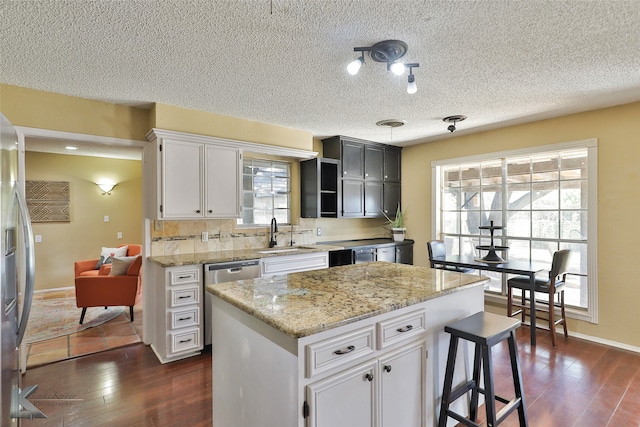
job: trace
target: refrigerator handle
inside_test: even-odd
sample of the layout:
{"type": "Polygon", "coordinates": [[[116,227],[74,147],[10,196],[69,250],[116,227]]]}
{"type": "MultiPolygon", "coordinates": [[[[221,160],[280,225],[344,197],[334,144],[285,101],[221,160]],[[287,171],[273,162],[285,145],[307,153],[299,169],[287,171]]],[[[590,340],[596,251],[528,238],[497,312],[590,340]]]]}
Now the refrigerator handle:
{"type": "Polygon", "coordinates": [[[21,190],[17,181],[14,186],[15,199],[18,203],[18,210],[22,222],[23,230],[26,266],[25,289],[23,308],[19,324],[17,338],[17,344],[20,345],[24,336],[26,329],[28,320],[30,313],[35,282],[35,264],[34,241],[30,218],[24,194],[21,190]]]}

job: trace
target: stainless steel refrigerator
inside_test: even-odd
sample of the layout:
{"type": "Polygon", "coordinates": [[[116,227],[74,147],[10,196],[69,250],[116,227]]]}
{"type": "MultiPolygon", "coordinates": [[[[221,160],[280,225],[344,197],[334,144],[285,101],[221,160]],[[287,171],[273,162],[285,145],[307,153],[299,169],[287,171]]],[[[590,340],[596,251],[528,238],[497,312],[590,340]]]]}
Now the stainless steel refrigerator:
{"type": "Polygon", "coordinates": [[[0,113],[0,185],[1,189],[0,206],[0,228],[1,232],[0,263],[1,291],[0,297],[2,302],[0,335],[1,345],[0,361],[1,366],[0,413],[0,426],[20,426],[20,418],[28,418],[39,417],[37,409],[26,399],[35,390],[37,385],[21,389],[20,356],[20,344],[24,336],[31,305],[34,284],[35,264],[33,249],[33,236],[28,212],[23,192],[19,184],[18,173],[18,138],[14,128],[4,115],[0,113]]]}

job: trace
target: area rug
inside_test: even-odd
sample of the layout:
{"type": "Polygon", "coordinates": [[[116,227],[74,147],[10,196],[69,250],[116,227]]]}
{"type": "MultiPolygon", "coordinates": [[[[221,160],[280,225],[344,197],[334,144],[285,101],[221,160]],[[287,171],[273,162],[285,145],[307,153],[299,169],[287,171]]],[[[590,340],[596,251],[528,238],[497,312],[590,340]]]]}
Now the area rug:
{"type": "Polygon", "coordinates": [[[42,301],[34,298],[25,334],[25,342],[30,343],[42,341],[70,334],[101,325],[113,319],[124,312],[124,307],[92,307],[88,308],[82,325],[78,324],[80,317],[81,309],[76,306],[75,296],[66,298],[44,299],[42,301]]]}

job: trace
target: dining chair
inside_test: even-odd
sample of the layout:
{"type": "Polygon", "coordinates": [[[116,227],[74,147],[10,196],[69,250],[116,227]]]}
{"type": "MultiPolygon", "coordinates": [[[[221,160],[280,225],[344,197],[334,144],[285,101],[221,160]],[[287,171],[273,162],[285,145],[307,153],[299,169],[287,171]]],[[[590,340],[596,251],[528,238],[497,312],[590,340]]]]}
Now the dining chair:
{"type": "Polygon", "coordinates": [[[463,273],[470,273],[476,271],[472,268],[449,266],[438,264],[434,257],[442,257],[446,256],[446,246],[444,241],[440,240],[434,240],[427,242],[427,246],[430,263],[431,268],[441,269],[463,273]]]}
{"type": "Polygon", "coordinates": [[[531,316],[528,311],[530,298],[535,298],[535,292],[548,294],[548,301],[536,299],[536,316],[538,312],[548,313],[548,317],[535,317],[539,319],[548,321],[548,327],[537,324],[536,327],[541,329],[550,330],[553,347],[556,347],[556,328],[559,324],[563,324],[564,336],[568,340],[566,321],[564,294],[566,275],[568,270],[571,251],[567,249],[556,251],[553,255],[552,264],[548,279],[535,277],[534,294],[527,296],[527,292],[530,291],[530,280],[528,276],[517,276],[512,278],[507,281],[508,293],[507,309],[509,317],[516,316],[520,314],[524,323],[525,316],[531,316]],[[513,291],[514,287],[521,290],[521,303],[515,302],[513,291]],[[556,308],[560,308],[560,318],[556,319],[556,308]],[[558,294],[559,299],[555,300],[558,294]]]}

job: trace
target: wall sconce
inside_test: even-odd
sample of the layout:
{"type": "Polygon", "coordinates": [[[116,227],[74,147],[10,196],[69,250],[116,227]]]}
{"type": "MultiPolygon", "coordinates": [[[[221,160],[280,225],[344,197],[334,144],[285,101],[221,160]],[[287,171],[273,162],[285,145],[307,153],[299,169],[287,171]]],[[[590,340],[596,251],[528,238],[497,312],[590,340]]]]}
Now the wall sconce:
{"type": "Polygon", "coordinates": [[[415,82],[415,78],[411,69],[419,67],[418,63],[403,64],[397,61],[406,54],[408,47],[405,42],[398,40],[385,40],[377,43],[370,47],[355,47],[354,52],[360,52],[360,57],[351,62],[347,67],[347,71],[352,75],[356,75],[364,63],[364,52],[368,52],[371,59],[376,62],[386,63],[387,69],[397,75],[402,75],[408,67],[409,71],[407,93],[412,94],[417,93],[417,86],[415,82]]]}
{"type": "Polygon", "coordinates": [[[102,183],[97,183],[98,187],[102,190],[102,195],[111,195],[111,192],[113,189],[117,184],[116,183],[104,182],[100,182],[102,183]]]}

